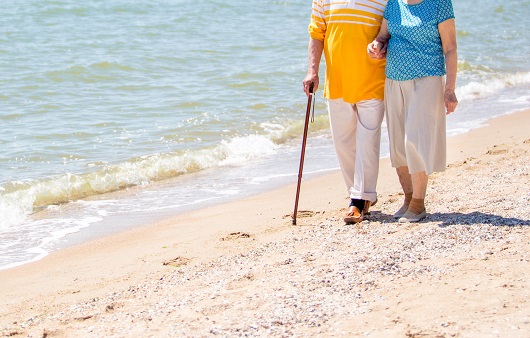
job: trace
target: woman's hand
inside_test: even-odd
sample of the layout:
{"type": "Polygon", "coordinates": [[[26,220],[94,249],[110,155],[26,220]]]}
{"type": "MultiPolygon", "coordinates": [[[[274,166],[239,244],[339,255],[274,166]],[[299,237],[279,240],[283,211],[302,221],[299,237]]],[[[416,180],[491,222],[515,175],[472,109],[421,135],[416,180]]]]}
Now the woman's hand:
{"type": "Polygon", "coordinates": [[[375,38],[367,47],[367,51],[370,57],[374,59],[382,59],[386,58],[388,43],[390,39],[390,35],[388,31],[388,23],[387,19],[383,19],[381,26],[377,36],[375,38]]]}
{"type": "Polygon", "coordinates": [[[367,45],[367,51],[370,57],[374,59],[382,59],[386,57],[387,46],[388,45],[378,40],[374,40],[374,41],[367,45]]]}
{"type": "Polygon", "coordinates": [[[453,112],[456,108],[458,101],[455,93],[454,90],[450,89],[446,89],[444,93],[444,102],[446,109],[446,115],[448,115],[453,112]]]}

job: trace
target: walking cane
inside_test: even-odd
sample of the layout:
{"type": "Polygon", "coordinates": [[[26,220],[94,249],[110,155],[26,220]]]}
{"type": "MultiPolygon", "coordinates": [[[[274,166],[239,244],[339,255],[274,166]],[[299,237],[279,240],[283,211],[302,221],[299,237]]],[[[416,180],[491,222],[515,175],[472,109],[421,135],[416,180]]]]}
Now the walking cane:
{"type": "Polygon", "coordinates": [[[309,88],[309,93],[306,111],[303,138],[300,161],[298,176],[298,181],[295,201],[294,210],[292,218],[292,225],[296,225],[296,221],[298,205],[299,198],[300,188],[302,177],[303,168],[305,152],[309,119],[311,111],[312,101],[313,99],[313,114],[314,112],[314,92],[313,94],[314,83],[310,83],[309,88]]]}

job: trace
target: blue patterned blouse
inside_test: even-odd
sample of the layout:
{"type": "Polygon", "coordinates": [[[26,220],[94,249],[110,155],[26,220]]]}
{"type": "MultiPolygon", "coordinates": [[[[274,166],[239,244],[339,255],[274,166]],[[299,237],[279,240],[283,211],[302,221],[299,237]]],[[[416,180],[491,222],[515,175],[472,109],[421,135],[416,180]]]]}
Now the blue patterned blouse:
{"type": "Polygon", "coordinates": [[[389,0],[383,17],[388,20],[388,28],[390,37],[387,54],[386,75],[391,80],[404,81],[427,76],[442,76],[446,74],[445,63],[441,40],[438,29],[438,24],[455,17],[451,0],[424,0],[420,3],[415,5],[409,5],[400,0],[389,0]]]}

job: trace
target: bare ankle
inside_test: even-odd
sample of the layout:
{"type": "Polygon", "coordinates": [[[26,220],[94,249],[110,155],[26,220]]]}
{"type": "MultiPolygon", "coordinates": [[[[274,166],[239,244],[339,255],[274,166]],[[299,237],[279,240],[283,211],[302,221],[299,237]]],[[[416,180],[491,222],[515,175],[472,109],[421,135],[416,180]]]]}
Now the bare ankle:
{"type": "Polygon", "coordinates": [[[423,212],[425,209],[424,199],[420,199],[412,198],[408,208],[409,211],[415,214],[419,214],[423,212]]]}

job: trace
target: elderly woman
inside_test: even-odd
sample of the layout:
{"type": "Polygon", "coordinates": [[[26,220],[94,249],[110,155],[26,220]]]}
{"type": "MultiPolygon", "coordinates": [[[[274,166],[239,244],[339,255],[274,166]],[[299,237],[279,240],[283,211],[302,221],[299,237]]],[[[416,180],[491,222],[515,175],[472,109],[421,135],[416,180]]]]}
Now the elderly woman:
{"type": "Polygon", "coordinates": [[[368,45],[368,53],[372,58],[379,59],[386,57],[385,106],[385,113],[389,134],[391,163],[396,169],[405,197],[403,205],[394,215],[401,223],[419,221],[427,215],[424,202],[429,175],[434,172],[444,171],[446,166],[446,116],[455,110],[458,102],[455,93],[457,61],[456,33],[453,8],[451,0],[389,0],[385,11],[384,18],[379,34],[373,42],[368,45]]]}

